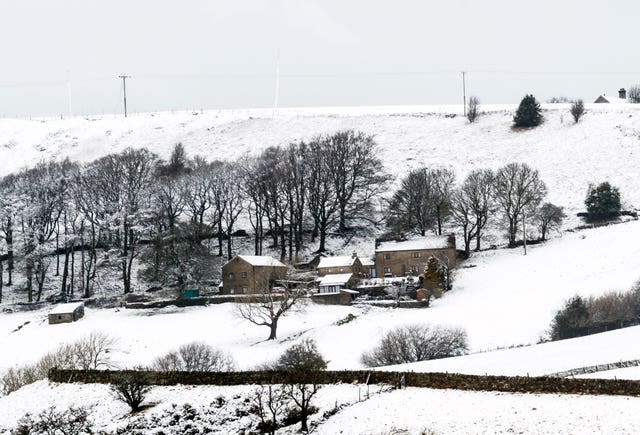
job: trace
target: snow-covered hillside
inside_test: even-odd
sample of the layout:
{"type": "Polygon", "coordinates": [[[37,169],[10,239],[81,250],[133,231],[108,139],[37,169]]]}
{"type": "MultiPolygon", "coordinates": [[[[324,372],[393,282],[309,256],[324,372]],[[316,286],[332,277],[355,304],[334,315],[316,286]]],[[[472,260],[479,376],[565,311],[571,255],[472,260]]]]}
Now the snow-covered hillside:
{"type": "MultiPolygon", "coordinates": [[[[119,351],[113,356],[122,367],[150,363],[155,357],[188,341],[201,340],[231,353],[240,367],[246,369],[274,358],[296,339],[314,338],[333,369],[360,367],[360,355],[375,345],[382,333],[396,326],[411,323],[426,323],[460,326],[467,330],[472,351],[535,343],[545,333],[556,310],[572,295],[597,295],[613,290],[627,291],[640,276],[640,248],[633,240],[640,240],[640,221],[566,234],[545,244],[531,247],[526,257],[521,250],[485,251],[473,257],[467,267],[456,272],[454,289],[427,309],[407,309],[331,306],[309,304],[305,312],[286,317],[279,323],[278,342],[263,342],[268,334],[267,328],[252,325],[240,318],[231,303],[205,307],[180,309],[170,308],[157,310],[87,309],[85,318],[74,324],[47,325],[46,310],[0,315],[0,370],[17,363],[32,361],[61,343],[71,341],[95,330],[103,331],[117,338],[119,351]],[[354,321],[339,326],[334,323],[350,314],[358,316],[354,321]]],[[[546,373],[598,363],[640,358],[640,349],[626,346],[624,340],[612,342],[606,357],[601,360],[595,348],[580,353],[561,349],[563,342],[548,345],[556,359],[538,370],[528,364],[536,364],[536,350],[522,352],[526,364],[521,364],[518,353],[514,362],[487,354],[464,357],[461,363],[437,362],[425,363],[425,370],[459,371],[478,373],[546,373]]],[[[640,329],[628,329],[638,334],[640,329]]]]}
{"type": "Polygon", "coordinates": [[[408,169],[421,165],[450,166],[461,176],[474,168],[485,167],[495,168],[512,161],[526,162],[539,170],[549,189],[549,200],[565,207],[572,213],[581,210],[588,183],[609,180],[620,188],[629,208],[640,204],[640,179],[635,175],[640,162],[640,105],[587,105],[587,113],[577,126],[573,124],[566,105],[546,105],[546,122],[540,127],[526,131],[511,131],[513,106],[482,106],[486,112],[477,123],[471,125],[460,114],[461,106],[443,106],[296,109],[221,111],[139,114],[124,118],[113,114],[86,118],[23,120],[0,119],[0,176],[44,159],[65,157],[84,162],[129,147],[146,147],[166,158],[175,143],[182,142],[191,155],[199,154],[211,159],[234,159],[272,145],[277,145],[343,129],[356,129],[375,135],[380,147],[380,156],[390,173],[401,174],[408,169]]]}
{"type": "MultiPolygon", "coordinates": [[[[579,395],[519,394],[410,388],[379,393],[378,386],[371,386],[372,397],[358,403],[359,392],[363,396],[367,388],[354,385],[344,384],[323,387],[313,402],[320,410],[310,418],[312,423],[317,426],[312,433],[332,435],[337,434],[514,434],[582,434],[591,433],[614,434],[636,434],[640,429],[637,416],[638,398],[579,395]],[[322,418],[323,413],[342,403],[353,403],[330,418],[322,418]]],[[[155,387],[148,398],[155,406],[136,416],[128,415],[126,406],[114,400],[106,385],[56,384],[41,381],[23,388],[11,396],[0,398],[0,433],[3,427],[11,428],[26,412],[36,412],[54,405],[61,410],[71,406],[87,406],[90,410],[89,418],[94,430],[113,430],[124,427],[131,421],[141,418],[151,420],[156,416],[155,422],[167,424],[166,433],[175,433],[179,422],[160,417],[165,412],[180,408],[187,402],[199,411],[208,410],[220,421],[224,421],[226,426],[214,425],[212,434],[238,433],[249,424],[249,417],[238,417],[237,409],[248,406],[242,401],[256,386],[230,387],[180,386],[170,387],[155,387]],[[219,409],[212,405],[219,396],[227,402],[219,409]]],[[[278,430],[278,434],[298,433],[299,424],[278,430]]],[[[185,420],[185,427],[198,428],[198,422],[185,420]]]]}

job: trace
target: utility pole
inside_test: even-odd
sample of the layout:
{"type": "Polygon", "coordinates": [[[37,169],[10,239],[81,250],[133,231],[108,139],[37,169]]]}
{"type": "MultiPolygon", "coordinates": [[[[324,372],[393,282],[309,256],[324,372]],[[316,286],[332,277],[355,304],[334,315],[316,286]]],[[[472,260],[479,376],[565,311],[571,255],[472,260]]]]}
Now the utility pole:
{"type": "Polygon", "coordinates": [[[463,115],[466,116],[466,83],[465,78],[466,72],[464,71],[462,71],[462,75],[463,93],[463,115]]]}
{"type": "Polygon", "coordinates": [[[126,80],[127,78],[131,78],[131,76],[128,76],[124,74],[119,76],[118,77],[122,79],[123,83],[123,87],[124,105],[124,113],[125,119],[127,116],[127,107],[126,88],[126,80]]]}
{"type": "Polygon", "coordinates": [[[522,223],[523,229],[523,240],[524,254],[526,257],[527,253],[527,244],[526,227],[525,212],[523,211],[522,223]]]}

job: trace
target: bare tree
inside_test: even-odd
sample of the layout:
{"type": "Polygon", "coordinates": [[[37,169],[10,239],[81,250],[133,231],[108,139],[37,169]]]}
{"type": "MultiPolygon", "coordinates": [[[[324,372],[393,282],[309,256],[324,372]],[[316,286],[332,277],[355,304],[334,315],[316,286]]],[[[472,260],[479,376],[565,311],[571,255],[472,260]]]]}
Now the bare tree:
{"type": "Polygon", "coordinates": [[[308,418],[311,407],[311,401],[320,389],[322,385],[315,383],[293,383],[284,386],[285,393],[295,404],[300,412],[301,432],[307,433],[309,431],[308,426],[308,418]]]}
{"type": "Polygon", "coordinates": [[[235,363],[231,357],[223,352],[204,343],[198,342],[193,342],[182,345],[177,351],[172,351],[156,359],[153,364],[154,369],[162,371],[229,371],[233,370],[235,363]]]}
{"type": "Polygon", "coordinates": [[[420,168],[410,171],[401,182],[401,186],[394,194],[389,203],[387,221],[388,225],[397,232],[414,231],[423,236],[434,226],[438,234],[442,234],[442,226],[450,214],[450,201],[456,175],[450,169],[436,169],[420,168]]]}
{"type": "Polygon", "coordinates": [[[435,188],[433,180],[427,168],[421,168],[410,171],[402,180],[400,188],[394,193],[387,208],[388,210],[387,222],[389,227],[399,233],[407,231],[413,232],[414,231],[423,236],[426,234],[427,230],[431,229],[436,221],[436,216],[435,211],[432,205],[432,199],[435,194],[435,188]]]}
{"type": "Polygon", "coordinates": [[[583,99],[582,101],[581,99],[576,101],[571,105],[570,112],[573,118],[575,123],[579,123],[578,122],[583,115],[585,111],[583,99]]]}
{"type": "Polygon", "coordinates": [[[314,228],[312,234],[312,243],[318,235],[319,237],[319,247],[317,252],[324,252],[326,249],[326,240],[328,232],[338,219],[339,202],[335,190],[335,186],[331,179],[330,158],[321,138],[316,138],[308,144],[306,161],[308,178],[307,202],[309,211],[314,223],[314,228]]]}
{"type": "Polygon", "coordinates": [[[627,92],[627,100],[632,103],[640,103],[640,85],[632,85],[634,86],[630,86],[627,92]]]}
{"type": "Polygon", "coordinates": [[[361,359],[366,366],[371,367],[407,363],[463,355],[468,349],[466,332],[458,328],[431,327],[427,325],[413,324],[391,330],[385,333],[377,347],[370,352],[364,353],[361,359]]]}
{"type": "Polygon", "coordinates": [[[277,337],[277,331],[278,323],[282,317],[299,307],[300,300],[304,294],[302,290],[298,289],[291,289],[286,286],[284,292],[280,292],[276,294],[272,292],[272,283],[277,279],[282,281],[285,277],[274,275],[263,278],[258,284],[256,292],[247,296],[240,300],[236,307],[238,315],[248,321],[256,325],[268,327],[270,332],[267,340],[275,340],[277,337]]]}
{"type": "Polygon", "coordinates": [[[455,191],[452,196],[451,207],[451,212],[453,219],[463,230],[463,238],[465,245],[465,254],[469,256],[471,243],[475,238],[476,242],[476,251],[480,250],[481,239],[483,231],[494,208],[493,193],[495,176],[491,170],[473,170],[466,178],[460,188],[455,191]]]}
{"type": "Polygon", "coordinates": [[[472,95],[469,99],[467,110],[467,119],[468,119],[470,123],[474,123],[477,119],[479,115],[479,105],[480,103],[478,98],[472,95]]]}
{"type": "Polygon", "coordinates": [[[433,204],[435,210],[437,226],[437,231],[438,235],[442,235],[442,226],[450,214],[450,204],[451,194],[455,181],[455,174],[452,170],[446,169],[437,169],[429,171],[433,180],[434,191],[433,204]]]}
{"type": "Polygon", "coordinates": [[[546,240],[547,234],[551,231],[558,229],[561,225],[563,220],[566,216],[562,207],[546,202],[537,211],[535,217],[535,221],[539,231],[541,240],[546,240]]]}
{"type": "Polygon", "coordinates": [[[540,179],[538,171],[533,169],[524,163],[511,163],[497,170],[495,182],[495,197],[497,205],[501,210],[508,226],[508,239],[509,247],[515,247],[518,228],[518,224],[523,217],[524,212],[531,215],[535,209],[546,195],[546,184],[540,179]]]}
{"type": "Polygon", "coordinates": [[[382,170],[382,162],[376,155],[376,145],[373,136],[351,130],[337,132],[329,136],[325,136],[322,140],[324,150],[328,155],[329,175],[334,184],[339,216],[338,229],[342,232],[348,229],[348,222],[358,219],[370,220],[370,217],[362,212],[370,210],[369,201],[382,192],[389,177],[382,170]]]}
{"type": "Polygon", "coordinates": [[[273,435],[280,425],[277,421],[282,418],[287,405],[287,396],[284,389],[280,387],[271,385],[261,386],[255,390],[251,396],[252,409],[253,413],[257,414],[260,419],[260,423],[258,428],[262,433],[266,433],[273,435]]]}

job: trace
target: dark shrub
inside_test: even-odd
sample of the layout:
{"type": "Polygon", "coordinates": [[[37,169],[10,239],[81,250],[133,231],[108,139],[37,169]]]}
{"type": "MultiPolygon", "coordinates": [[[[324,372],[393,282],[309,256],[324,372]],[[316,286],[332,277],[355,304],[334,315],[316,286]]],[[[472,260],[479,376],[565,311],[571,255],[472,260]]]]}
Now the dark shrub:
{"type": "Polygon", "coordinates": [[[540,106],[534,96],[529,94],[522,99],[517,110],[513,120],[514,127],[534,127],[543,123],[543,118],[540,106]]]}
{"type": "Polygon", "coordinates": [[[589,219],[594,220],[598,220],[609,219],[618,215],[621,209],[621,203],[620,194],[618,188],[614,187],[608,182],[602,182],[597,186],[590,185],[589,190],[585,201],[585,205],[589,214],[589,219]]]}

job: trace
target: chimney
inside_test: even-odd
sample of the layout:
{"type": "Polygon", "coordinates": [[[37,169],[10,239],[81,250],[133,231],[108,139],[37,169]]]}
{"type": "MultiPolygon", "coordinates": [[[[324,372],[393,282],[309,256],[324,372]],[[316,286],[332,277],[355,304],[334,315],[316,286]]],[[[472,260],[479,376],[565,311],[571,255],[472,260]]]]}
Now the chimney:
{"type": "Polygon", "coordinates": [[[357,252],[354,250],[352,254],[352,258],[354,259],[357,258],[357,252]]]}
{"type": "Polygon", "coordinates": [[[448,244],[449,248],[456,248],[456,238],[455,234],[449,234],[447,237],[448,244]]]}
{"type": "Polygon", "coordinates": [[[627,97],[626,94],[626,90],[625,88],[621,88],[618,92],[619,94],[619,98],[621,99],[625,99],[625,101],[627,97]]]}

